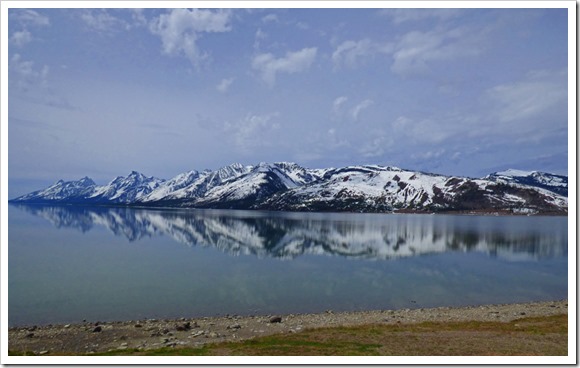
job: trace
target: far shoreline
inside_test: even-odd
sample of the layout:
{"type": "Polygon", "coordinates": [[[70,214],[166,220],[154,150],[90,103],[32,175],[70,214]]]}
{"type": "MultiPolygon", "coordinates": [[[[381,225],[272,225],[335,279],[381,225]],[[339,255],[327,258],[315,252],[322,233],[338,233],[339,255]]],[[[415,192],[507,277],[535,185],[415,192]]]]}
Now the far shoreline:
{"type": "Polygon", "coordinates": [[[226,208],[204,207],[151,206],[126,204],[104,203],[87,203],[65,202],[23,202],[12,199],[7,201],[9,205],[19,206],[72,207],[78,208],[83,207],[117,208],[147,210],[198,211],[239,211],[277,213],[316,214],[352,214],[403,215],[437,215],[460,216],[478,216],[501,217],[513,216],[516,217],[568,217],[568,212],[548,212],[526,213],[516,213],[505,210],[452,210],[430,211],[420,211],[405,209],[395,209],[391,211],[341,211],[331,210],[327,211],[319,210],[303,210],[305,211],[293,210],[259,209],[251,208],[226,208]]]}

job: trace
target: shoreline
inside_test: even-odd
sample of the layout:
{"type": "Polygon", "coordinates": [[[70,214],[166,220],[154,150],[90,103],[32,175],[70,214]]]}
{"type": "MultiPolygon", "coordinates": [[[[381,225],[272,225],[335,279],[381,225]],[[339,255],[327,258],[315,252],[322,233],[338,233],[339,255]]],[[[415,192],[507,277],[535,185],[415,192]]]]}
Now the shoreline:
{"type": "Polygon", "coordinates": [[[132,320],[119,322],[94,322],[25,327],[9,327],[8,332],[8,347],[10,352],[29,352],[36,355],[72,355],[108,352],[114,350],[137,349],[145,350],[162,348],[199,347],[209,343],[239,341],[276,334],[291,334],[308,329],[330,327],[393,324],[409,324],[425,322],[457,322],[474,321],[507,322],[526,317],[542,317],[568,313],[568,300],[551,301],[459,307],[447,307],[347,312],[337,312],[327,311],[322,313],[277,315],[208,317],[169,319],[132,320]]]}
{"type": "Polygon", "coordinates": [[[325,210],[288,210],[245,208],[196,207],[172,206],[163,205],[153,206],[116,203],[87,203],[65,202],[23,202],[12,199],[7,202],[15,206],[35,206],[58,207],[89,207],[112,208],[121,208],[143,210],[198,210],[202,211],[206,210],[213,211],[250,211],[279,213],[283,212],[292,213],[316,213],[359,214],[386,214],[437,215],[479,216],[505,216],[528,217],[526,216],[540,217],[544,216],[551,217],[568,217],[568,211],[548,211],[528,213],[524,212],[514,212],[507,209],[479,209],[473,210],[451,209],[447,209],[435,211],[404,209],[394,209],[390,211],[369,211],[325,210]]]}

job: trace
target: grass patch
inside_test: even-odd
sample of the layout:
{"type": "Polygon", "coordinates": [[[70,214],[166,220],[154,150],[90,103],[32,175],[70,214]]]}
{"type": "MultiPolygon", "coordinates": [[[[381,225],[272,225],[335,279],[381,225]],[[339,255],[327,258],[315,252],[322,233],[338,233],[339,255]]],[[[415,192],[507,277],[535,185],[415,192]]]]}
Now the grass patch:
{"type": "Polygon", "coordinates": [[[221,347],[230,351],[231,355],[259,355],[263,356],[284,355],[308,356],[317,355],[321,356],[344,355],[380,355],[378,350],[381,346],[380,344],[336,339],[330,339],[320,340],[315,337],[307,337],[300,334],[295,335],[279,335],[255,339],[237,343],[230,343],[221,347]]]}
{"type": "Polygon", "coordinates": [[[100,353],[95,353],[90,355],[99,356],[125,356],[129,355],[138,356],[198,356],[217,355],[210,352],[210,345],[206,345],[198,348],[176,348],[164,347],[156,349],[147,350],[135,349],[121,349],[100,353]]]}
{"type": "Polygon", "coordinates": [[[9,356],[32,356],[37,355],[33,352],[31,351],[15,351],[9,350],[8,353],[9,356]]]}

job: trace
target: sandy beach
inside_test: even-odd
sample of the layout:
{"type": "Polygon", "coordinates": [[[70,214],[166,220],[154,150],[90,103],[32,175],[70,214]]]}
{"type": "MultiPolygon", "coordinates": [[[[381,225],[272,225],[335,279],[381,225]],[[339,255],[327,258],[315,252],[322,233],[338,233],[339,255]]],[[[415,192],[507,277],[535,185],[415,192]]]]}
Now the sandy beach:
{"type": "Polygon", "coordinates": [[[78,324],[14,327],[9,329],[9,352],[25,352],[37,355],[75,355],[106,352],[114,350],[133,349],[148,350],[162,348],[197,347],[210,343],[228,341],[238,341],[276,334],[292,334],[311,328],[347,326],[396,324],[410,324],[424,322],[497,321],[506,322],[521,318],[559,315],[568,313],[568,300],[496,305],[473,306],[456,308],[447,307],[394,310],[383,310],[359,312],[327,312],[315,314],[267,315],[261,316],[235,316],[169,319],[159,320],[153,319],[112,322],[90,321],[78,324]]]}

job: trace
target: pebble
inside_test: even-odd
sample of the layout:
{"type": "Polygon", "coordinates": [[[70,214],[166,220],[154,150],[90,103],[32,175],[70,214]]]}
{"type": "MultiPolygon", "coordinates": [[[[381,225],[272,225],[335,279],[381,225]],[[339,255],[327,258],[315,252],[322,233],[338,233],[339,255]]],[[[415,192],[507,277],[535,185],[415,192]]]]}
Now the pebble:
{"type": "Polygon", "coordinates": [[[273,317],[268,321],[271,323],[280,323],[282,322],[282,318],[278,316],[274,317],[273,317]]]}
{"type": "Polygon", "coordinates": [[[179,331],[186,331],[191,329],[191,324],[192,323],[188,322],[182,325],[176,325],[176,330],[179,331]]]}
{"type": "Polygon", "coordinates": [[[41,351],[37,354],[41,355],[45,355],[49,353],[49,352],[48,350],[45,350],[41,351]]]}
{"type": "Polygon", "coordinates": [[[102,327],[101,326],[97,326],[91,331],[94,332],[100,332],[102,331],[102,327]]]}

